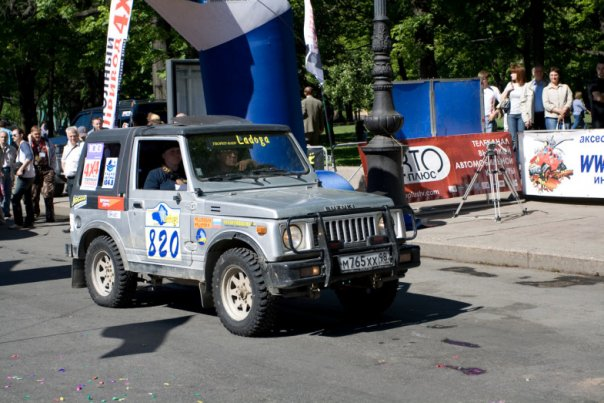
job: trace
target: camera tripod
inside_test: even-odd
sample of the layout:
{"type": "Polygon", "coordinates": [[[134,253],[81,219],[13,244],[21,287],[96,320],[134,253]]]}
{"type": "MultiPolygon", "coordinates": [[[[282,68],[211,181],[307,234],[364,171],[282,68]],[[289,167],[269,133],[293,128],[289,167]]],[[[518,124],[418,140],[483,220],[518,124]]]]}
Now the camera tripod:
{"type": "Polygon", "coordinates": [[[499,159],[496,148],[498,147],[504,152],[509,154],[509,152],[499,145],[495,143],[488,143],[487,150],[485,155],[479,163],[475,173],[470,182],[454,215],[453,218],[457,217],[462,207],[473,187],[481,171],[486,167],[489,181],[490,197],[494,205],[494,211],[495,221],[501,222],[501,213],[500,204],[501,200],[500,191],[500,184],[499,175],[502,175],[505,183],[511,191],[513,198],[521,209],[522,215],[526,215],[527,209],[522,207],[518,194],[503,164],[503,161],[499,159]]]}

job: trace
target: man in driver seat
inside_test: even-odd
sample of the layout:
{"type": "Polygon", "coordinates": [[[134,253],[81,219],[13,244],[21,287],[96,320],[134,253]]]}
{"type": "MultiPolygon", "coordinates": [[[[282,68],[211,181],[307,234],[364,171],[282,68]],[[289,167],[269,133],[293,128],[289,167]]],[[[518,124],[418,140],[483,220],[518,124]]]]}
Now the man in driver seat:
{"type": "Polygon", "coordinates": [[[171,146],[162,153],[162,157],[164,162],[161,167],[156,168],[150,171],[145,181],[143,188],[146,189],[171,190],[182,190],[186,188],[187,181],[182,164],[182,157],[180,149],[178,145],[174,146],[171,146]]]}

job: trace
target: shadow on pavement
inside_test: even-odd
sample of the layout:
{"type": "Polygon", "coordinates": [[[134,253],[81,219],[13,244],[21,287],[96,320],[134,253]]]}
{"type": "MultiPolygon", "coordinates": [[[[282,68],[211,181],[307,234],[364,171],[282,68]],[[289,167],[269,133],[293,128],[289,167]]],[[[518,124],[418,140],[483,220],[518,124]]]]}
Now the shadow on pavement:
{"type": "Polygon", "coordinates": [[[14,260],[12,261],[8,261],[0,262],[0,286],[6,286],[54,280],[66,279],[71,277],[71,266],[67,265],[23,270],[14,270],[14,267],[22,261],[18,260],[14,260]]]}
{"type": "MultiPolygon", "coordinates": [[[[400,283],[399,292],[393,304],[379,319],[362,319],[346,311],[340,304],[333,290],[323,290],[318,300],[299,298],[279,300],[275,328],[267,337],[286,337],[303,334],[332,337],[337,337],[366,332],[375,332],[412,325],[431,322],[454,317],[461,314],[481,309],[465,302],[425,295],[404,292],[411,286],[407,283],[400,283]]],[[[197,287],[169,283],[154,288],[150,286],[138,288],[131,308],[138,308],[163,305],[175,309],[200,314],[216,316],[214,309],[202,309],[197,287]]]]}
{"type": "Polygon", "coordinates": [[[468,312],[481,309],[465,302],[425,295],[404,292],[410,285],[402,282],[403,290],[399,289],[398,294],[393,304],[380,318],[372,319],[363,319],[348,312],[340,305],[334,292],[330,290],[324,291],[319,301],[299,300],[287,300],[282,302],[278,322],[273,337],[289,336],[308,333],[315,336],[338,337],[361,333],[376,332],[450,318],[468,312]]]}
{"type": "Polygon", "coordinates": [[[165,339],[170,331],[186,323],[193,315],[155,321],[134,323],[126,325],[115,326],[106,328],[102,333],[102,337],[121,339],[123,340],[122,344],[117,348],[101,356],[101,358],[106,358],[149,353],[155,352],[165,339]]]}

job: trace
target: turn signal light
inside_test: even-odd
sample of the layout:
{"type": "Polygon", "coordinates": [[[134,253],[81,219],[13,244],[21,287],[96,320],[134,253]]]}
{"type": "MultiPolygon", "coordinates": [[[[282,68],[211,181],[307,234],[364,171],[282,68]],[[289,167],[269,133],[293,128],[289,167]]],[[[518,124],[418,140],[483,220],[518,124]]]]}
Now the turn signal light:
{"type": "Polygon", "coordinates": [[[400,263],[404,263],[411,262],[412,260],[412,256],[410,252],[405,252],[407,253],[403,253],[399,254],[399,261],[400,263]]]}
{"type": "Polygon", "coordinates": [[[309,267],[300,269],[300,277],[308,277],[317,276],[321,274],[320,266],[313,266],[309,267]]]}

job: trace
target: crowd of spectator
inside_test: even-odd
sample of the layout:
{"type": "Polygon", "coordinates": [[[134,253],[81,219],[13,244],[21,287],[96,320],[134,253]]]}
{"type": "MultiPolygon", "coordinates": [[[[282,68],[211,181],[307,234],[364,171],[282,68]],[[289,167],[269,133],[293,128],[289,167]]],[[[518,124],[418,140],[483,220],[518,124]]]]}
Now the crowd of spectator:
{"type": "MultiPolygon", "coordinates": [[[[6,224],[6,218],[13,217],[13,224],[9,226],[10,229],[33,228],[35,221],[41,214],[40,204],[41,198],[44,204],[44,220],[49,223],[55,222],[54,206],[55,178],[57,174],[58,164],[55,148],[49,139],[44,127],[32,126],[27,136],[24,130],[18,127],[9,130],[5,121],[0,121],[0,160],[1,164],[0,177],[0,224],[6,224]],[[23,213],[22,203],[25,207],[25,217],[23,213]]],[[[68,143],[66,147],[67,155],[63,156],[61,163],[62,172],[66,176],[68,195],[71,191],[70,182],[74,176],[80,149],[79,144],[87,136],[86,127],[79,128],[71,127],[67,129],[68,143]]]]}
{"type": "Polygon", "coordinates": [[[550,67],[547,81],[544,77],[544,67],[537,64],[532,70],[532,81],[526,82],[526,71],[522,65],[514,64],[510,65],[510,79],[502,92],[494,85],[489,82],[490,74],[484,70],[478,74],[483,92],[484,108],[484,124],[485,132],[492,132],[498,129],[497,124],[497,118],[503,118],[503,128],[512,135],[513,147],[517,150],[518,133],[529,130],[587,129],[585,114],[591,114],[591,128],[604,128],[604,61],[598,61],[596,68],[596,78],[587,85],[587,98],[589,109],[585,104],[582,91],[577,91],[573,94],[569,86],[563,83],[560,69],[556,67],[550,67]]]}

